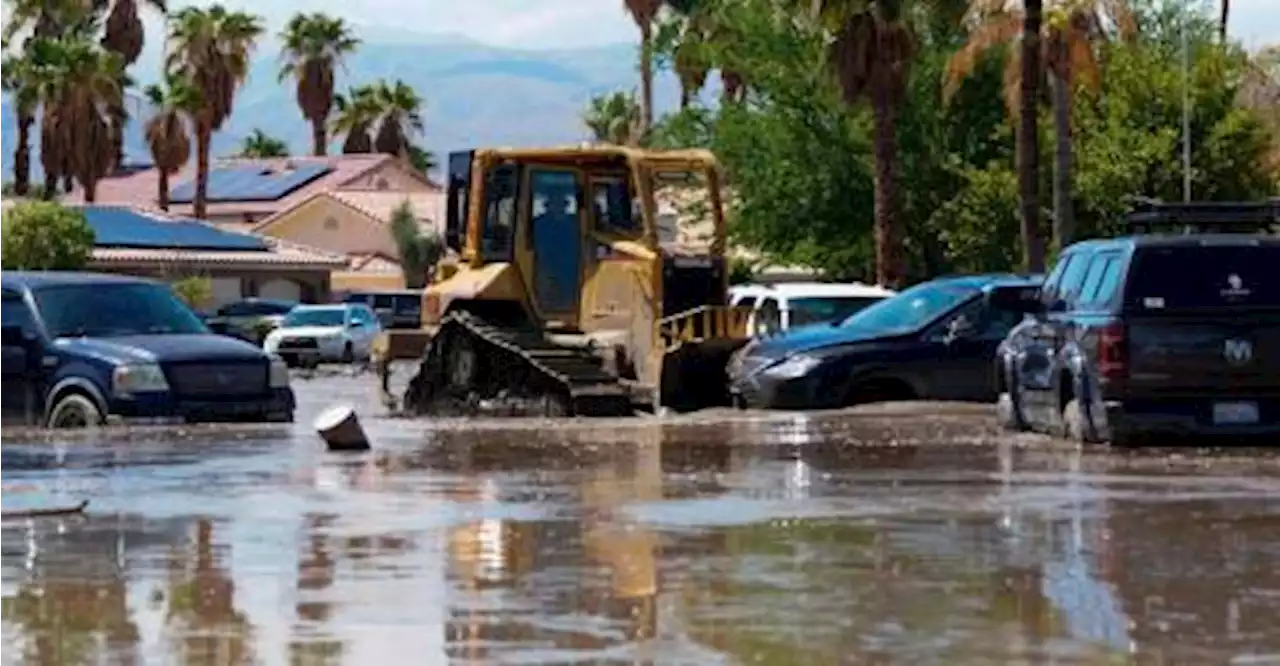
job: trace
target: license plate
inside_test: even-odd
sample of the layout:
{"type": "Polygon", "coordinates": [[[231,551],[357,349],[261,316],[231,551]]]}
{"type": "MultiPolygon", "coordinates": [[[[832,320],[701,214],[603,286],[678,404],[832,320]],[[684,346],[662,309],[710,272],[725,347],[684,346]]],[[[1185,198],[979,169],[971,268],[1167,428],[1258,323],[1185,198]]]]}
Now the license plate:
{"type": "Polygon", "coordinates": [[[1228,425],[1254,424],[1259,421],[1259,412],[1256,402],[1230,402],[1228,403],[1214,403],[1213,408],[1213,420],[1215,424],[1228,425]]]}

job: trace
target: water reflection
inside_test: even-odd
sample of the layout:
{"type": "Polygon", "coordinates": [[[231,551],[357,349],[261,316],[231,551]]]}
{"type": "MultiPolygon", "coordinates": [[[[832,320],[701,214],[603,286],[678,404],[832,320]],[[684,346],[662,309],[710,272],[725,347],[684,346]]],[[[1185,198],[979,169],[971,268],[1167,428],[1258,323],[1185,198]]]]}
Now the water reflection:
{"type": "Polygon", "coordinates": [[[949,446],[899,429],[893,447],[826,423],[796,421],[722,428],[437,433],[366,457],[329,456],[301,446],[244,458],[183,459],[193,482],[136,470],[86,520],[7,522],[3,528],[5,663],[66,664],[87,663],[288,664],[564,662],[825,664],[836,663],[1100,663],[1111,660],[1206,664],[1280,652],[1280,506],[1280,482],[1241,465],[1187,464],[1063,448],[949,446]]]}

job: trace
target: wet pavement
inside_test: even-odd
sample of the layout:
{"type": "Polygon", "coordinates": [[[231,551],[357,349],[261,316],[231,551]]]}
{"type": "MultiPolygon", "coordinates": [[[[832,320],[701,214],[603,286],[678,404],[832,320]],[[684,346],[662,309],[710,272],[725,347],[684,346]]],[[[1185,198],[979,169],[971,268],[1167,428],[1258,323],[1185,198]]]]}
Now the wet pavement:
{"type": "Polygon", "coordinates": [[[246,664],[623,663],[682,664],[1280,664],[1280,456],[1254,450],[1084,451],[1044,437],[997,437],[987,408],[942,405],[874,406],[839,415],[700,414],[660,423],[650,418],[563,424],[537,420],[420,422],[377,417],[372,378],[326,375],[296,382],[302,405],[296,426],[107,431],[92,439],[4,431],[4,508],[90,498],[85,516],[3,521],[3,664],[246,664]],[[369,454],[326,454],[309,426],[311,415],[339,398],[357,404],[377,449],[369,454]]]}

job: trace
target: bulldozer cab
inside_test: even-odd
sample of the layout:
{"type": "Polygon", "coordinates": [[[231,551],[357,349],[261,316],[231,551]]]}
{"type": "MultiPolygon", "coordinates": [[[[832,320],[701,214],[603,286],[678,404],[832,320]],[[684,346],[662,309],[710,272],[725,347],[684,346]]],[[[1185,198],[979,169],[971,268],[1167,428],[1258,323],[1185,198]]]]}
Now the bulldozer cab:
{"type": "MultiPolygon", "coordinates": [[[[446,243],[460,258],[460,264],[475,272],[494,265],[511,265],[519,278],[518,293],[507,293],[533,321],[552,329],[588,332],[608,323],[592,297],[603,289],[601,267],[616,260],[651,263],[651,282],[660,280],[662,257],[679,256],[684,265],[723,264],[724,233],[715,160],[705,151],[644,151],[621,147],[583,147],[542,150],[479,150],[450,155],[446,243]]],[[[677,296],[663,305],[662,315],[710,303],[724,304],[728,272],[718,265],[716,279],[689,281],[677,296]]],[[[424,308],[438,312],[447,304],[432,300],[429,293],[424,308]]]]}

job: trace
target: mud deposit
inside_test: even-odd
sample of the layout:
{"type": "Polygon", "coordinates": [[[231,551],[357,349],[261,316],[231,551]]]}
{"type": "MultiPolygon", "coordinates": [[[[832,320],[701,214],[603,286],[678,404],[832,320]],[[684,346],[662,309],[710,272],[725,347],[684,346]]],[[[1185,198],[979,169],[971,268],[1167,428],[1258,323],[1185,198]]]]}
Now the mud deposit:
{"type": "Polygon", "coordinates": [[[5,509],[91,499],[84,516],[3,522],[3,662],[7,664],[416,664],[455,663],[850,664],[1280,664],[1280,459],[1259,450],[1157,450],[1128,454],[1075,448],[1041,437],[997,437],[987,408],[940,405],[875,406],[835,415],[701,414],[660,421],[651,418],[569,423],[542,420],[422,421],[379,418],[372,377],[321,372],[295,384],[303,405],[296,426],[112,430],[75,438],[5,429],[2,452],[5,509]],[[316,411],[340,399],[357,405],[376,448],[370,454],[326,454],[308,424],[316,411]]]}

